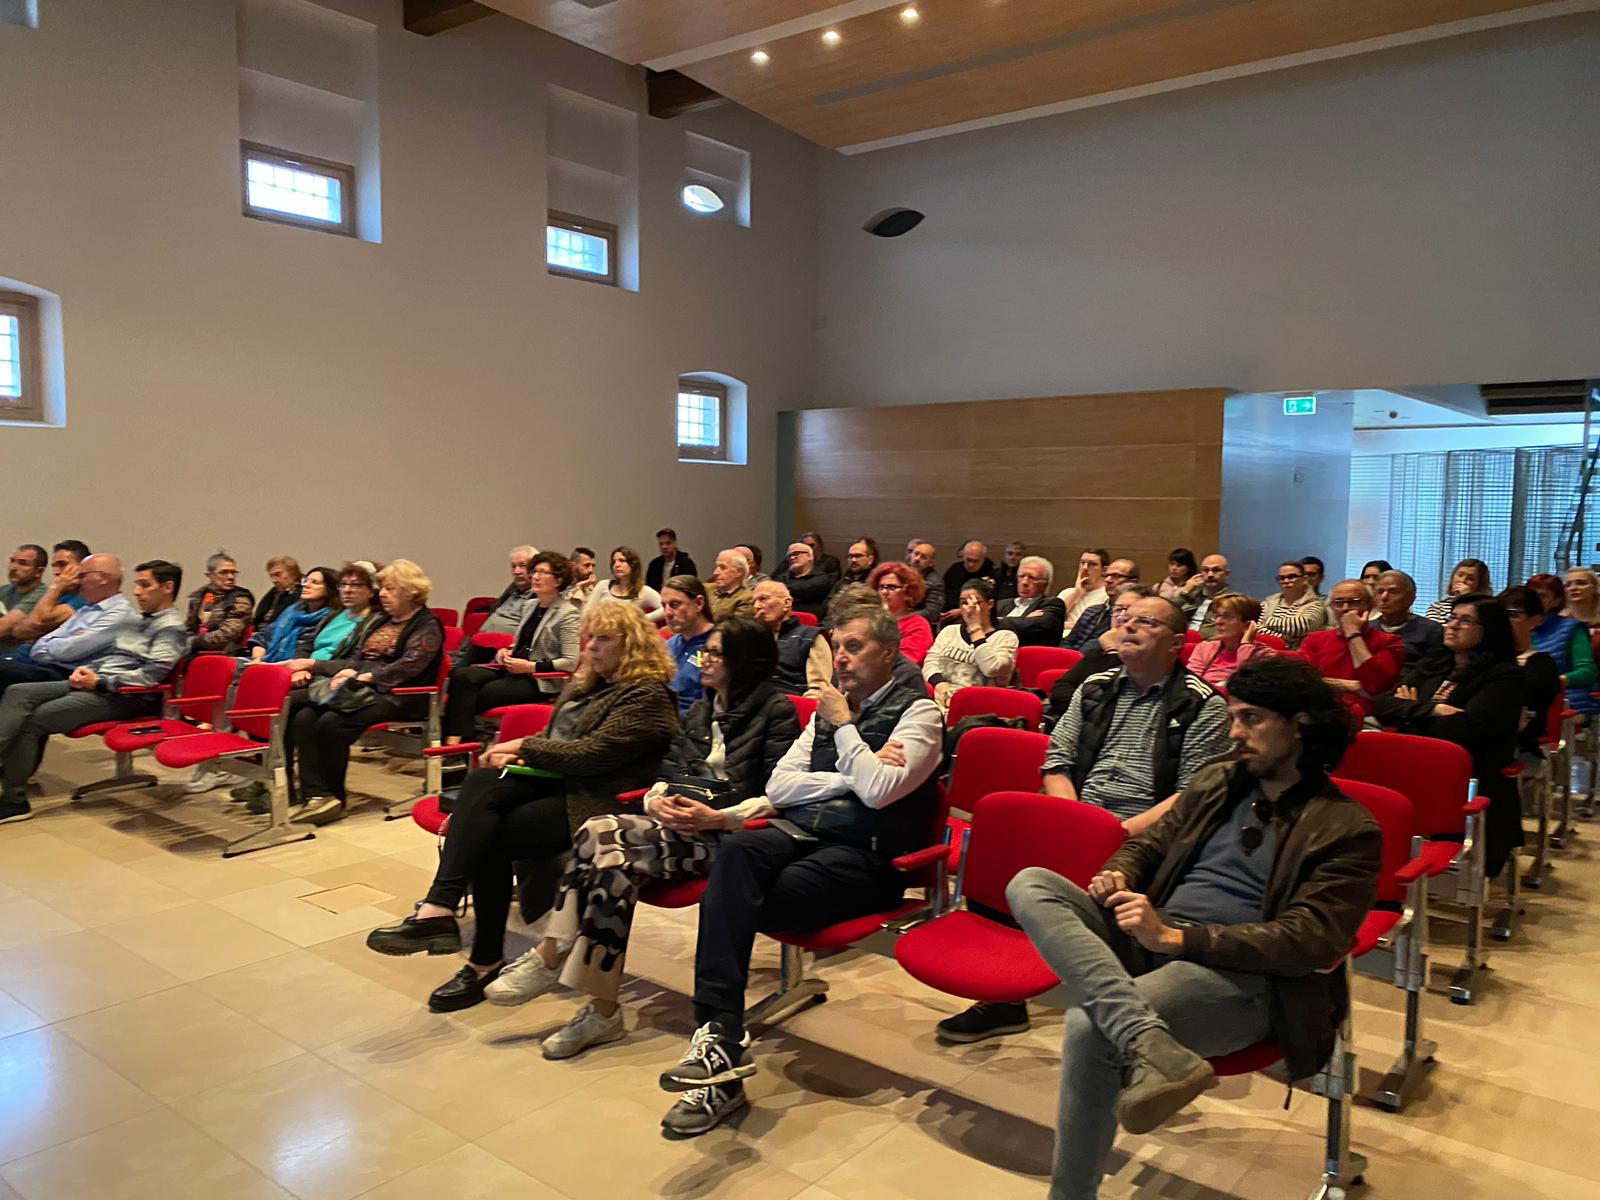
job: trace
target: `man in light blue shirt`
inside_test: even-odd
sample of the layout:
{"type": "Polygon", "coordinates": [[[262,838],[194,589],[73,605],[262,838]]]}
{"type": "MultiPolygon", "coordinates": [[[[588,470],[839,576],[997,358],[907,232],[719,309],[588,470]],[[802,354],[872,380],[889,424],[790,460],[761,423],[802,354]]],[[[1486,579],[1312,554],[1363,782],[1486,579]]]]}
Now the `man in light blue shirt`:
{"type": "Polygon", "coordinates": [[[118,624],[130,614],[130,603],[121,593],[124,567],[115,555],[101,554],[88,557],[78,568],[78,595],[84,602],[67,621],[24,647],[28,654],[0,662],[0,695],[13,683],[65,680],[77,668],[112,649],[118,624]]]}

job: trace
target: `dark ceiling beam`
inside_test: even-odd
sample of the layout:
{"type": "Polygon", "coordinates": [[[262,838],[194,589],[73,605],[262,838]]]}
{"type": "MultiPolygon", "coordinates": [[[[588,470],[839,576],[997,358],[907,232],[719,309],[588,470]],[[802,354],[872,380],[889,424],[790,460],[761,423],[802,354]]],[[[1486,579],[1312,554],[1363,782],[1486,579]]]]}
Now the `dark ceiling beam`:
{"type": "Polygon", "coordinates": [[[473,0],[403,0],[403,25],[406,30],[425,36],[435,35],[495,14],[496,10],[473,0]]]}
{"type": "Polygon", "coordinates": [[[649,116],[666,119],[715,107],[726,102],[727,98],[676,70],[661,71],[647,71],[647,91],[649,116]]]}

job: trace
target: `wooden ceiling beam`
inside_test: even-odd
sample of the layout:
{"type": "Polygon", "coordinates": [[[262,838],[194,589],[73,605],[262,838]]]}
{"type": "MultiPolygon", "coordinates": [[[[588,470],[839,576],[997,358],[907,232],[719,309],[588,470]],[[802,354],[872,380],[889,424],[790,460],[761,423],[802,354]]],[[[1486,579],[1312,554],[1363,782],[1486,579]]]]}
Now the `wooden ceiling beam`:
{"type": "Polygon", "coordinates": [[[403,0],[403,26],[407,31],[424,36],[436,35],[495,14],[497,10],[471,0],[403,0]]]}
{"type": "Polygon", "coordinates": [[[649,116],[667,119],[715,107],[725,103],[727,99],[719,93],[675,70],[661,72],[647,71],[647,98],[649,116]]]}

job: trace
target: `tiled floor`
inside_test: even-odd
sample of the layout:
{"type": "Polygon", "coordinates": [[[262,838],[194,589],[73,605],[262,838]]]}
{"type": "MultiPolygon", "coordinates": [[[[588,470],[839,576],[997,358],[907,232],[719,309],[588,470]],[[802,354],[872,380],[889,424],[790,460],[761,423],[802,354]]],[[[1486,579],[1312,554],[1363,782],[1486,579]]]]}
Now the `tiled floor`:
{"type": "MultiPolygon", "coordinates": [[[[855,951],[820,964],[832,996],[759,1039],[751,1108],[734,1124],[695,1141],[663,1140],[657,1121],[669,1103],[654,1075],[679,1054],[688,1025],[694,914],[645,909],[637,927],[627,996],[632,1037],[565,1063],[545,1062],[537,1043],[574,1009],[563,994],[511,1011],[484,1006],[453,1016],[428,1015],[422,1000],[455,967],[454,959],[385,959],[364,949],[365,930],[408,909],[428,882],[435,846],[409,822],[384,823],[373,804],[309,842],[223,862],[221,836],[242,831],[221,794],[189,799],[169,786],[75,806],[55,798],[106,769],[94,745],[52,746],[36,819],[0,832],[0,1200],[137,1200],[174,1197],[420,1200],[424,1198],[846,1200],[1043,1197],[1050,1151],[1060,1014],[1042,1009],[1029,1035],[957,1051],[936,1045],[931,1025],[960,1004],[916,985],[882,952],[855,951]]],[[[1442,1059],[1405,1115],[1358,1108],[1353,1142],[1370,1157],[1367,1196],[1408,1200],[1600,1199],[1600,868],[1588,858],[1600,824],[1586,826],[1544,893],[1531,895],[1524,938],[1498,952],[1473,1008],[1429,996],[1424,1007],[1442,1059]]],[[[1258,1077],[1230,1080],[1156,1136],[1120,1139],[1105,1197],[1297,1200],[1320,1173],[1321,1102],[1298,1091],[1285,1113],[1283,1088],[1258,1077]]],[[[1368,1068],[1388,1064],[1403,1029],[1397,994],[1378,981],[1358,980],[1357,1047],[1368,1068]]],[[[411,780],[368,759],[351,776],[371,796],[407,793],[411,780]]],[[[777,956],[763,943],[753,990],[771,988],[777,956]]]]}

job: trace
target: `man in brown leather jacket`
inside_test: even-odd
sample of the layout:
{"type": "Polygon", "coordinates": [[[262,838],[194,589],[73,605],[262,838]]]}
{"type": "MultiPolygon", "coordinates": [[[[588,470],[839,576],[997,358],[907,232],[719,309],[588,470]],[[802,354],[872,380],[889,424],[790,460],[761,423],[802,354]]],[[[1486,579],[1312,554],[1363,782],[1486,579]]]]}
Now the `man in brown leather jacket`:
{"type": "Polygon", "coordinates": [[[1051,1200],[1093,1200],[1118,1122],[1131,1133],[1149,1132],[1216,1083],[1206,1058],[1232,1053],[1272,1036],[1294,1078],[1315,1074],[1328,1057],[1348,1000],[1342,973],[1326,971],[1346,952],[1373,899],[1382,854],[1377,822],[1327,780],[1353,736],[1348,717],[1337,696],[1309,663],[1277,655],[1248,662],[1230,680],[1229,708],[1236,758],[1200,769],[1162,820],[1124,845],[1085,890],[1040,867],[1019,872],[1006,893],[1013,914],[1068,990],[1073,1006],[1067,1011],[1051,1200]]]}

